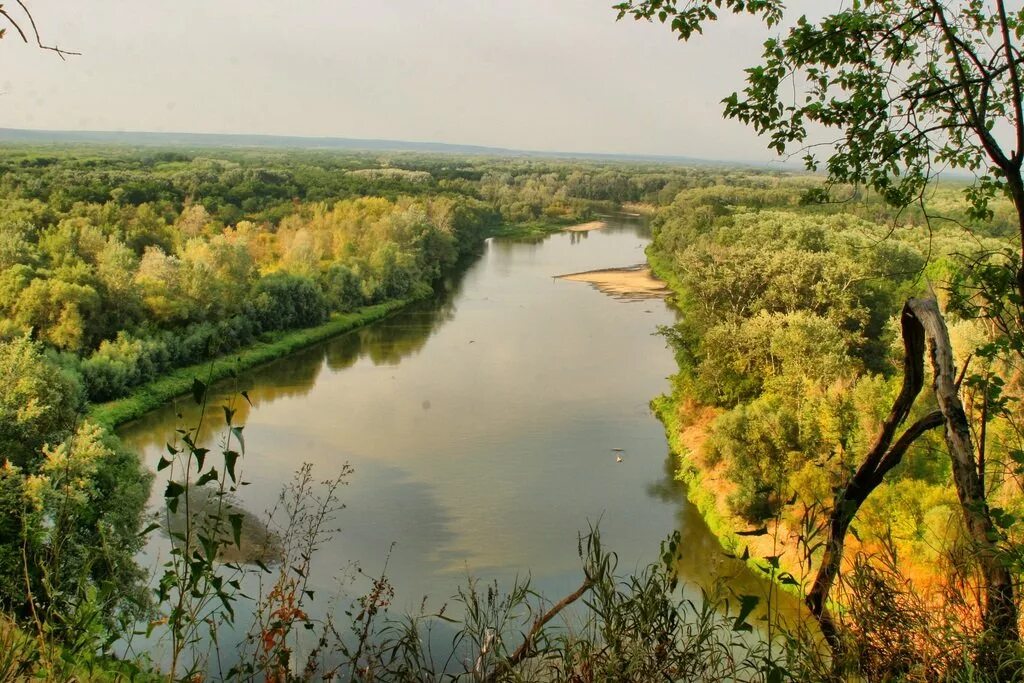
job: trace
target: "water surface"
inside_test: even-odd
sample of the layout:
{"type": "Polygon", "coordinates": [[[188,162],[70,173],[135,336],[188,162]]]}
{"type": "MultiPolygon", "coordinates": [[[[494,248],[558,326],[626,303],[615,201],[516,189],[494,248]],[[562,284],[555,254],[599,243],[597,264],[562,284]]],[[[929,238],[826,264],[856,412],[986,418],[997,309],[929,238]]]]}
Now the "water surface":
{"type": "MultiPolygon", "coordinates": [[[[555,234],[538,241],[489,240],[480,258],[437,300],[415,305],[381,321],[244,374],[236,388],[247,389],[254,408],[240,404],[247,446],[243,503],[255,513],[267,508],[301,462],[312,462],[317,479],[331,479],[346,462],[354,468],[338,520],[342,532],[315,557],[313,587],[323,596],[337,591],[336,575],[353,561],[375,574],[390,554],[389,574],[397,591],[397,609],[415,610],[427,594],[439,605],[470,575],[504,582],[529,574],[538,590],[555,599],[580,585],[577,534],[599,520],[605,545],[617,551],[624,572],[657,560],[659,542],[677,528],[684,535],[683,579],[705,582],[722,567],[721,549],[675,481],[663,428],[648,408],[650,399],[666,391],[675,360],[656,328],[674,322],[674,312],[662,299],[626,302],[603,295],[587,284],[553,279],[559,274],[641,263],[649,237],[642,222],[619,220],[600,232],[555,234]]],[[[197,413],[191,399],[182,399],[121,429],[122,437],[154,467],[182,416],[190,423],[197,413]]],[[[152,556],[167,551],[157,539],[147,551],[152,556]]],[[[236,386],[221,386],[217,400],[227,398],[236,386]]],[[[164,488],[155,484],[155,503],[164,488]]]]}

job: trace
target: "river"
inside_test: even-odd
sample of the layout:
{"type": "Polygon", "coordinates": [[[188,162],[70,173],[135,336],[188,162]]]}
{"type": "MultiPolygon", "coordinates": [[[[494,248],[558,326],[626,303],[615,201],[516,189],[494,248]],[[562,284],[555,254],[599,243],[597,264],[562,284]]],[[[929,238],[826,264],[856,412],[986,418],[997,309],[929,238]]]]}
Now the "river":
{"type": "MultiPolygon", "coordinates": [[[[726,562],[717,543],[677,482],[662,426],[649,409],[649,400],[667,390],[675,359],[656,328],[674,322],[675,314],[664,300],[623,301],[603,294],[585,283],[553,279],[559,274],[642,263],[649,236],[642,220],[613,219],[607,228],[587,233],[557,233],[535,241],[489,239],[480,257],[437,300],[416,304],[384,320],[243,374],[238,384],[215,386],[216,401],[226,399],[237,389],[246,389],[254,407],[236,401],[245,428],[243,505],[257,513],[270,506],[301,462],[312,463],[316,479],[330,479],[347,462],[355,469],[341,495],[346,507],[336,518],[341,531],[315,558],[311,586],[320,597],[337,594],[339,577],[355,561],[371,575],[379,572],[390,552],[387,569],[397,595],[392,611],[417,610],[424,595],[436,606],[450,597],[469,575],[506,584],[529,573],[534,588],[554,600],[578,587],[581,578],[576,535],[599,521],[605,545],[616,552],[625,573],[657,560],[659,542],[676,529],[683,535],[682,580],[708,583],[726,562]]],[[[178,425],[194,421],[197,407],[188,397],[121,428],[121,437],[153,468],[178,425]]],[[[146,561],[154,565],[167,551],[167,539],[157,538],[147,548],[146,561]]],[[[728,564],[743,585],[755,582],[742,565],[728,564]]],[[[154,483],[154,503],[159,502],[163,484],[154,483]]]]}

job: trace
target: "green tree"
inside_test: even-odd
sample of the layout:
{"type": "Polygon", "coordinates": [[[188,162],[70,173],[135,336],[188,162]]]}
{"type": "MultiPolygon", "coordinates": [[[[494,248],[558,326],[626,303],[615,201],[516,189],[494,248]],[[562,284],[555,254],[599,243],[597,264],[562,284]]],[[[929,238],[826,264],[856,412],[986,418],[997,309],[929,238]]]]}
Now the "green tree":
{"type": "MultiPolygon", "coordinates": [[[[747,69],[746,88],[723,99],[726,117],[741,120],[769,139],[768,146],[780,154],[803,152],[806,168],[817,171],[823,162],[830,183],[816,195],[824,199],[837,184],[869,187],[898,209],[917,203],[927,213],[923,197],[938,168],[962,169],[974,174],[975,180],[966,193],[972,218],[991,218],[990,202],[1000,194],[1008,196],[1015,208],[1020,254],[1024,255],[1024,98],[1021,41],[1024,36],[1024,8],[1007,10],[1005,0],[856,0],[817,20],[802,16],[788,22],[782,0],[629,0],[616,5],[620,17],[660,21],[687,41],[723,12],[754,15],[782,33],[765,41],[762,63],[747,69]],[[818,131],[838,134],[838,139],[823,145],[818,131]]],[[[979,564],[986,583],[985,623],[993,635],[1007,642],[1019,639],[1013,581],[1004,563],[994,558],[995,531],[976,467],[959,466],[967,454],[966,419],[956,395],[938,396],[947,425],[947,438],[964,519],[979,550],[979,564]]],[[[839,523],[873,488],[850,492],[861,482],[856,477],[838,497],[832,519],[839,557],[848,524],[839,523]]],[[[898,402],[879,442],[879,452],[885,452],[908,407],[898,402]]],[[[1024,258],[1013,263],[1016,304],[1024,303],[1024,258]]],[[[824,600],[816,584],[808,603],[820,615],[824,600]]],[[[931,331],[932,340],[949,340],[944,328],[931,331]]],[[[926,311],[928,324],[941,319],[936,309],[926,311]]],[[[893,451],[913,434],[916,424],[893,447],[893,451]]],[[[941,348],[931,357],[952,354],[941,348]]]]}
{"type": "Polygon", "coordinates": [[[37,456],[46,442],[60,442],[72,430],[83,401],[82,388],[76,376],[48,360],[44,355],[40,344],[24,337],[12,341],[0,343],[0,378],[5,389],[0,395],[0,460],[8,460],[20,466],[37,456]]]}
{"type": "MultiPolygon", "coordinates": [[[[1004,0],[985,2],[981,0],[859,0],[815,22],[802,15],[785,28],[783,36],[765,41],[762,63],[747,69],[747,88],[724,99],[726,117],[740,120],[769,138],[769,147],[783,155],[803,150],[806,167],[817,171],[823,159],[830,181],[871,187],[897,208],[923,202],[923,193],[939,168],[965,169],[977,178],[967,194],[975,216],[991,216],[990,201],[999,194],[1008,195],[1014,204],[1024,253],[1024,118],[1021,41],[1024,36],[1024,10],[1007,11],[1004,0]],[[808,146],[816,142],[814,129],[836,130],[841,136],[822,153],[808,146]]],[[[772,28],[786,21],[782,0],[640,0],[616,4],[620,16],[664,22],[685,41],[698,33],[722,11],[754,14],[772,28]]],[[[1018,271],[1018,289],[1024,297],[1024,269],[1018,271]]]]}

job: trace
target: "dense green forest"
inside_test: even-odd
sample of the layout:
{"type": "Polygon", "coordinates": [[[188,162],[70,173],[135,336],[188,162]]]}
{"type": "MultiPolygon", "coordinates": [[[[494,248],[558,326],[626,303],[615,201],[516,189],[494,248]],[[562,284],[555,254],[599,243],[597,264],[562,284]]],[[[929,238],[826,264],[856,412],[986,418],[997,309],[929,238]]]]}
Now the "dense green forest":
{"type": "MultiPolygon", "coordinates": [[[[680,366],[673,397],[660,405],[673,430],[687,435],[682,446],[693,452],[682,462],[683,477],[706,489],[703,504],[733,532],[779,521],[783,538],[798,536],[804,512],[825,507],[863,456],[900,387],[902,351],[897,318],[906,298],[934,294],[944,303],[959,367],[981,375],[983,382],[1013,385],[1009,359],[977,351],[996,340],[991,324],[975,318],[960,305],[973,294],[965,280],[976,256],[1012,260],[1013,227],[1004,204],[992,222],[970,223],[955,186],[940,187],[928,208],[944,219],[908,214],[899,217],[868,197],[835,206],[803,205],[808,181],[786,180],[681,192],[656,218],[651,260],[676,289],[684,321],[669,331],[680,366]]],[[[902,567],[917,567],[928,580],[946,570],[941,562],[958,535],[955,492],[950,488],[950,465],[937,431],[917,443],[905,462],[865,506],[857,520],[858,540],[866,549],[898,553],[902,567]]],[[[1012,519],[1021,513],[1022,498],[1004,456],[990,458],[989,485],[993,501],[1012,519]]],[[[1013,418],[987,418],[987,447],[1005,455],[1020,449],[1013,418]]],[[[979,430],[985,391],[973,385],[964,394],[973,429],[979,430]]],[[[800,554],[794,546],[783,553],[795,567],[800,554]]],[[[914,415],[924,415],[934,404],[917,405],[914,415]]],[[[734,535],[732,542],[766,546],[734,535]]]]}
{"type": "Polygon", "coordinates": [[[267,333],[322,324],[331,316],[374,304],[422,297],[465,256],[474,252],[484,236],[504,225],[534,227],[588,218],[594,210],[623,202],[656,200],[697,181],[693,173],[664,169],[600,168],[531,161],[504,163],[428,157],[226,152],[218,158],[176,151],[86,149],[55,154],[45,149],[9,149],[3,154],[0,187],[3,217],[2,335],[11,340],[27,333],[61,356],[61,362],[79,375],[90,401],[114,399],[171,369],[243,347],[267,333]]]}

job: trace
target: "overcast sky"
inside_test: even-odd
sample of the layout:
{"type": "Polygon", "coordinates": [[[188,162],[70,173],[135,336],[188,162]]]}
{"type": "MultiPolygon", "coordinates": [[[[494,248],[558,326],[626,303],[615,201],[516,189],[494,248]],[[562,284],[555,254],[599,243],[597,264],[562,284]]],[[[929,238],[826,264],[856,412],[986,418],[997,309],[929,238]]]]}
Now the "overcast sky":
{"type": "MultiPolygon", "coordinates": [[[[120,0],[30,0],[45,40],[84,53],[67,61],[16,42],[11,32],[0,45],[0,127],[54,129],[281,134],[431,141],[553,151],[665,154],[728,160],[769,160],[764,143],[741,124],[722,120],[720,99],[742,86],[742,69],[756,62],[767,31],[752,19],[731,17],[688,45],[677,41],[664,26],[616,20],[612,0],[120,0]]],[[[813,6],[813,0],[790,2],[795,9],[813,6]]]]}

